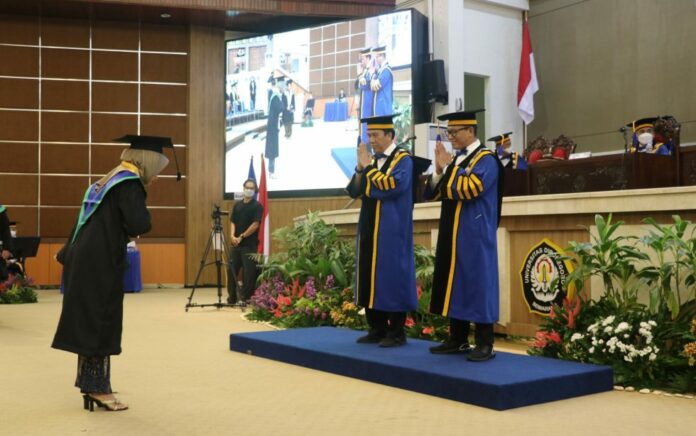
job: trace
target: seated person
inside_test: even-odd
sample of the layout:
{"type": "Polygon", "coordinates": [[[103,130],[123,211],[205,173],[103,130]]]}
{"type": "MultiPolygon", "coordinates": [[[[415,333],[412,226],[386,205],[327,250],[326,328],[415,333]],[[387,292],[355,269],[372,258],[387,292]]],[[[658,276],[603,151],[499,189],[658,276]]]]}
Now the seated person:
{"type": "Polygon", "coordinates": [[[654,141],[654,124],[657,119],[656,117],[649,117],[634,121],[626,126],[631,128],[633,133],[632,138],[632,143],[629,149],[630,153],[648,153],[660,155],[671,155],[671,149],[663,143],[654,141]]]}
{"type": "Polygon", "coordinates": [[[345,102],[346,98],[346,97],[344,89],[341,88],[338,95],[337,100],[340,102],[345,102]]]}
{"type": "Polygon", "coordinates": [[[526,160],[518,153],[511,149],[511,137],[512,132],[508,132],[488,139],[487,141],[495,142],[497,155],[504,168],[509,168],[513,169],[526,170],[528,167],[526,160]]]}

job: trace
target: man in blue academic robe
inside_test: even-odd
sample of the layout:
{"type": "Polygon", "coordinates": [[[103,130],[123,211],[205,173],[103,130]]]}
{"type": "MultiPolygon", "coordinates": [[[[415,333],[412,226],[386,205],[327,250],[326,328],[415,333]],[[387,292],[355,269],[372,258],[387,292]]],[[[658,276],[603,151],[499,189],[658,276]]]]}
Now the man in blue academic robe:
{"type": "Polygon", "coordinates": [[[372,54],[375,58],[378,68],[371,81],[371,88],[374,94],[373,116],[378,116],[392,114],[393,110],[393,75],[390,67],[386,59],[386,47],[382,46],[373,49],[372,54]]]}
{"type": "Polygon", "coordinates": [[[671,148],[669,144],[665,144],[661,142],[655,142],[654,125],[657,120],[657,117],[649,117],[647,118],[639,119],[627,124],[627,127],[631,128],[633,133],[632,138],[632,144],[630,148],[630,153],[649,153],[659,155],[671,155],[671,148]]]}
{"type": "Polygon", "coordinates": [[[496,153],[501,162],[501,163],[504,168],[508,168],[520,170],[528,170],[528,165],[525,159],[518,152],[511,150],[511,138],[512,132],[508,132],[488,139],[487,141],[495,142],[496,146],[496,153]]]}
{"type": "Polygon", "coordinates": [[[392,115],[360,120],[367,123],[368,134],[375,156],[368,153],[366,144],[360,143],[358,150],[358,164],[347,190],[351,198],[362,198],[357,234],[355,285],[355,304],[365,308],[367,322],[369,326],[368,334],[358,339],[357,343],[378,343],[382,347],[394,347],[407,343],[404,328],[407,312],[417,309],[414,253],[413,248],[413,161],[410,154],[394,144],[394,127],[392,115]]]}
{"type": "MultiPolygon", "coordinates": [[[[371,83],[374,66],[370,53],[371,49],[370,48],[366,48],[360,51],[361,61],[360,69],[361,67],[363,69],[358,73],[357,84],[360,91],[360,118],[362,119],[372,117],[373,115],[374,94],[371,88],[371,83]]],[[[365,143],[369,142],[367,135],[367,125],[368,124],[361,122],[361,142],[365,143]]]]}
{"type": "Polygon", "coordinates": [[[442,115],[439,119],[448,121],[447,132],[456,154],[452,156],[439,141],[435,146],[435,170],[428,180],[425,194],[427,198],[442,201],[437,244],[430,312],[448,317],[450,321],[450,336],[446,342],[429,350],[434,354],[469,353],[468,361],[484,361],[493,358],[493,325],[499,318],[499,288],[496,232],[500,216],[502,193],[502,165],[493,152],[483,146],[476,136],[477,125],[476,114],[479,110],[442,115]],[[470,322],[476,323],[475,338],[477,347],[472,351],[468,342],[470,322]]]}

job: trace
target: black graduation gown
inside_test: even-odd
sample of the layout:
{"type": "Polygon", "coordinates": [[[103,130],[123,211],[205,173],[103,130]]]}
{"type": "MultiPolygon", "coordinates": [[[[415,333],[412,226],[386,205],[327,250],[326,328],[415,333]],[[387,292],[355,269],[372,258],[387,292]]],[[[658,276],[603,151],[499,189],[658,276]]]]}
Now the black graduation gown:
{"type": "Polygon", "coordinates": [[[151,229],[151,219],[145,203],[146,191],[139,180],[127,180],[111,188],[94,213],[82,227],[72,244],[73,234],[58,254],[58,259],[63,265],[63,281],[65,291],[60,319],[52,347],[86,356],[103,356],[120,354],[123,310],[123,278],[126,265],[126,248],[129,238],[146,233],[151,229]]]}
{"type": "MultiPolygon", "coordinates": [[[[2,249],[7,250],[11,252],[13,251],[13,243],[10,228],[9,219],[5,210],[0,213],[0,241],[2,241],[2,249]]],[[[0,209],[2,209],[2,205],[0,205],[0,209]]]]}
{"type": "Polygon", "coordinates": [[[273,95],[270,99],[269,103],[266,138],[265,156],[270,159],[279,157],[279,145],[278,141],[279,131],[279,119],[283,111],[283,104],[279,95],[273,95]]]}

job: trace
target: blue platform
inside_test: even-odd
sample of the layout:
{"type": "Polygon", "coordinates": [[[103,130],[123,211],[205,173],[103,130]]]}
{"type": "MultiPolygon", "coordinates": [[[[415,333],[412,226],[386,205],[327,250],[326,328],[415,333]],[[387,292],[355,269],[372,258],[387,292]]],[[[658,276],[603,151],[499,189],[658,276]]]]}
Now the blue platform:
{"type": "Polygon", "coordinates": [[[341,169],[347,178],[350,179],[354,173],[357,162],[357,149],[354,147],[347,147],[343,148],[334,148],[331,150],[331,154],[334,159],[341,169]]]}
{"type": "Polygon", "coordinates": [[[276,331],[230,334],[230,350],[310,368],[498,410],[503,410],[613,390],[613,373],[609,367],[499,352],[493,360],[481,363],[467,362],[465,355],[432,355],[427,349],[435,343],[429,341],[409,339],[407,345],[396,348],[381,348],[376,345],[357,344],[354,340],[365,332],[328,327],[276,331]]]}

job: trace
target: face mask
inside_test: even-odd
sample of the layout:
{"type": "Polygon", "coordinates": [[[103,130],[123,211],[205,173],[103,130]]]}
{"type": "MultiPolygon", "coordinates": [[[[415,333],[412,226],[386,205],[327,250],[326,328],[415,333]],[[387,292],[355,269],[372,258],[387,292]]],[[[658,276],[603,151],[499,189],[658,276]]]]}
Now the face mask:
{"type": "Polygon", "coordinates": [[[248,198],[252,198],[255,193],[256,192],[252,189],[244,189],[244,196],[248,198]]]}
{"type": "Polygon", "coordinates": [[[639,135],[638,136],[638,140],[641,145],[645,145],[649,144],[652,140],[654,136],[650,133],[643,133],[639,135]]]}

